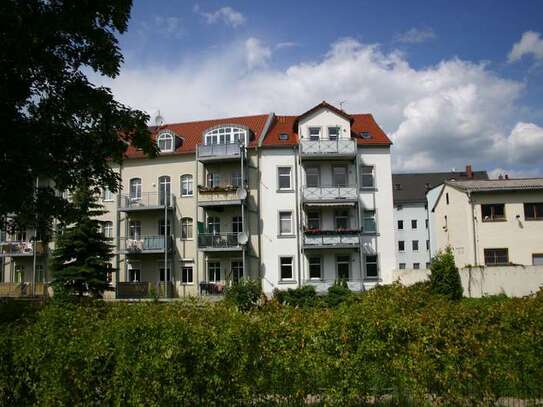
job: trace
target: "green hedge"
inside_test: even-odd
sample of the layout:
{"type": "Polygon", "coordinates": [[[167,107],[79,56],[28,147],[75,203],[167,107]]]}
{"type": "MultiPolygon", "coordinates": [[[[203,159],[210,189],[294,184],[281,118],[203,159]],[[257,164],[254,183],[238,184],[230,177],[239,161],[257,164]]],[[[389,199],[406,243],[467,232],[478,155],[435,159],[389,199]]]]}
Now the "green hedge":
{"type": "Polygon", "coordinates": [[[0,324],[0,405],[219,405],[301,403],[310,399],[328,405],[360,405],[380,398],[405,406],[405,396],[418,405],[430,400],[449,405],[469,404],[471,400],[487,400],[489,404],[499,397],[527,398],[541,396],[543,379],[543,293],[524,299],[498,298],[452,302],[431,294],[424,284],[413,288],[394,286],[375,288],[335,308],[297,308],[272,302],[246,313],[225,303],[205,304],[197,302],[177,303],[99,304],[93,307],[48,305],[31,320],[0,324]]]}

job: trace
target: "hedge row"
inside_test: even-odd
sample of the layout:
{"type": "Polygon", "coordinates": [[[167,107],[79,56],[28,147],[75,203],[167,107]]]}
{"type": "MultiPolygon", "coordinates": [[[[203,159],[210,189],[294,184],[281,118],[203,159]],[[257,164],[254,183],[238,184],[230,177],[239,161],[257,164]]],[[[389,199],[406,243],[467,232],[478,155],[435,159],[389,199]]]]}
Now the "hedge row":
{"type": "Polygon", "coordinates": [[[32,319],[0,325],[0,405],[223,405],[319,402],[329,405],[356,405],[405,394],[417,405],[427,402],[457,405],[485,399],[489,404],[501,397],[520,399],[541,397],[543,378],[543,293],[524,299],[499,298],[453,302],[432,295],[423,287],[408,288],[390,285],[369,291],[336,308],[295,308],[273,302],[245,313],[223,303],[209,304],[190,302],[179,304],[98,304],[92,307],[48,305],[32,319]]]}

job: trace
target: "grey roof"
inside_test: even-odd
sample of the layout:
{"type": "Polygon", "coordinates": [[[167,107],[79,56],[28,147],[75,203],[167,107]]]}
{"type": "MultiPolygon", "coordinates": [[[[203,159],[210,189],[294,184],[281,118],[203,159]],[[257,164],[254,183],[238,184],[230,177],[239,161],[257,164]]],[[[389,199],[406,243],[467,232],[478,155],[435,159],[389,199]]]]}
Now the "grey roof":
{"type": "MultiPolygon", "coordinates": [[[[392,174],[393,194],[394,204],[421,203],[426,203],[426,192],[436,186],[444,183],[445,181],[455,179],[467,179],[466,172],[457,171],[453,172],[412,173],[392,174]],[[400,189],[396,189],[399,184],[400,189]]],[[[488,179],[488,175],[486,171],[473,171],[473,179],[488,179]]]]}
{"type": "Polygon", "coordinates": [[[451,186],[466,192],[483,192],[504,191],[527,190],[543,190],[543,178],[525,178],[525,179],[479,180],[469,180],[447,181],[446,183],[451,186]]]}

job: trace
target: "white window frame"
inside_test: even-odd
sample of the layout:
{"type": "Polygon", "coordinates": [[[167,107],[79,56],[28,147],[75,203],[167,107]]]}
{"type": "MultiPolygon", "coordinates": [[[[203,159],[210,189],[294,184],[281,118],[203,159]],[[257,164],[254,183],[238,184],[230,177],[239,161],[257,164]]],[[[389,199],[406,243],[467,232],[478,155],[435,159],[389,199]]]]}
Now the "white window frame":
{"type": "Polygon", "coordinates": [[[340,135],[340,127],[338,126],[329,126],[328,129],[328,139],[332,141],[335,141],[339,139],[340,135]],[[336,134],[332,134],[331,131],[332,130],[333,130],[337,132],[336,134]]]}
{"type": "Polygon", "coordinates": [[[183,264],[181,268],[181,284],[186,285],[193,285],[194,283],[194,266],[191,264],[183,264]],[[187,273],[186,270],[190,270],[190,274],[187,273]],[[190,279],[187,277],[190,276],[190,279]]]}
{"type": "Polygon", "coordinates": [[[208,261],[207,266],[207,272],[208,282],[215,283],[220,282],[221,280],[222,269],[220,261],[212,260],[214,261],[208,261]],[[211,270],[211,265],[216,266],[214,265],[218,265],[218,270],[214,268],[213,266],[214,272],[212,277],[211,270]],[[218,276],[216,273],[218,271],[218,276]]]}
{"type": "Polygon", "coordinates": [[[361,165],[360,168],[360,189],[375,189],[376,187],[375,166],[373,165],[361,165]],[[367,176],[371,176],[372,181],[372,185],[366,185],[364,181],[364,177],[369,177],[367,176]]]}
{"type": "Polygon", "coordinates": [[[189,217],[183,217],[181,220],[181,240],[193,240],[193,218],[189,217]]]}
{"type": "Polygon", "coordinates": [[[321,137],[321,127],[311,126],[309,127],[308,128],[308,139],[311,141],[320,141],[321,137]],[[318,133],[314,133],[314,130],[318,131],[316,132],[318,133]]]}
{"type": "Polygon", "coordinates": [[[127,274],[126,279],[127,277],[128,282],[141,282],[141,275],[142,271],[141,266],[141,262],[139,261],[129,261],[128,264],[127,270],[127,274]],[[133,279],[131,273],[133,270],[137,270],[139,278],[135,279],[133,279]]]}
{"type": "Polygon", "coordinates": [[[352,264],[352,259],[351,255],[337,255],[335,259],[336,267],[336,278],[339,279],[339,266],[342,265],[347,264],[348,268],[348,274],[347,281],[351,281],[352,269],[351,262],[352,264]],[[345,258],[349,258],[346,261],[345,258]]]}
{"type": "Polygon", "coordinates": [[[142,179],[138,177],[136,177],[129,180],[129,192],[130,200],[133,201],[137,201],[142,199],[142,179]]]}
{"type": "MultiPolygon", "coordinates": [[[[294,279],[295,274],[294,257],[292,256],[279,256],[278,262],[279,268],[279,280],[283,282],[295,282],[295,277],[294,279]],[[290,278],[283,278],[283,275],[282,270],[283,264],[282,259],[290,259],[290,262],[291,274],[290,278]]],[[[285,264],[286,267],[289,264],[285,264]]]]}
{"type": "Polygon", "coordinates": [[[104,237],[109,238],[113,238],[113,222],[109,221],[107,221],[103,223],[103,233],[104,237]]]}
{"type": "Polygon", "coordinates": [[[193,178],[192,174],[184,174],[180,177],[181,191],[181,197],[189,197],[193,196],[193,178]]]}
{"type": "Polygon", "coordinates": [[[293,191],[292,178],[292,167],[290,166],[278,166],[277,169],[277,190],[280,191],[293,191]],[[288,187],[281,187],[281,179],[288,177],[288,187]],[[281,174],[281,170],[288,170],[288,174],[281,174]]]}
{"type": "Polygon", "coordinates": [[[103,199],[101,199],[105,202],[110,202],[114,201],[114,195],[109,188],[105,187],[103,190],[103,199]]]}
{"type": "Polygon", "coordinates": [[[173,134],[169,132],[166,131],[159,134],[157,138],[157,145],[161,153],[162,152],[173,152],[175,147],[175,138],[173,134]],[[163,149],[161,146],[161,143],[167,143],[170,145],[165,145],[163,149]]]}
{"type": "MultiPolygon", "coordinates": [[[[278,236],[289,236],[289,237],[294,235],[293,214],[293,210],[282,210],[278,212],[278,236]],[[282,223],[283,220],[281,214],[289,214],[289,220],[288,218],[290,231],[288,233],[284,231],[283,232],[282,223]]],[[[284,219],[285,221],[288,219],[284,219]]]]}
{"type": "Polygon", "coordinates": [[[216,145],[233,144],[240,143],[246,146],[247,142],[247,135],[248,131],[244,128],[236,126],[222,126],[210,130],[205,133],[204,138],[204,145],[216,145]]]}
{"type": "Polygon", "coordinates": [[[308,256],[308,274],[309,280],[314,281],[322,280],[323,278],[322,257],[320,256],[308,256]],[[318,263],[314,261],[318,259],[319,272],[319,276],[317,277],[312,277],[311,274],[311,266],[316,264],[318,263]]]}
{"type": "Polygon", "coordinates": [[[162,205],[160,206],[167,205],[171,205],[172,198],[171,187],[171,177],[167,175],[163,175],[158,178],[159,194],[158,198],[160,199],[158,203],[162,205]]]}
{"type": "Polygon", "coordinates": [[[221,221],[220,217],[216,216],[208,216],[206,220],[206,227],[207,233],[215,235],[217,235],[221,233],[221,221]],[[209,227],[212,225],[212,228],[209,227]]]}
{"type": "Polygon", "coordinates": [[[129,223],[129,238],[133,240],[138,240],[142,239],[141,230],[141,221],[139,220],[130,220],[129,223]]]}
{"type": "Polygon", "coordinates": [[[374,210],[364,210],[363,215],[363,220],[364,230],[363,228],[364,233],[377,233],[377,229],[376,211],[374,210]],[[366,230],[366,221],[369,220],[373,221],[374,230],[366,230]]]}
{"type": "Polygon", "coordinates": [[[206,185],[208,188],[219,187],[221,183],[221,175],[217,173],[213,172],[208,172],[206,178],[206,185]]]}

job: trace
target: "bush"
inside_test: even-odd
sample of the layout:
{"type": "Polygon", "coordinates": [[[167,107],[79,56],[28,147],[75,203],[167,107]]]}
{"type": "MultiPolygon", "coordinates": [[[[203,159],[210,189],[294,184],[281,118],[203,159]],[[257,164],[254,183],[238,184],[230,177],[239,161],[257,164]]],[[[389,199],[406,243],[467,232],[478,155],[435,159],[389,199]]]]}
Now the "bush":
{"type": "Polygon", "coordinates": [[[431,264],[430,283],[431,289],[433,293],[443,295],[453,300],[459,300],[463,295],[463,289],[459,272],[455,265],[454,256],[450,247],[448,247],[445,251],[437,254],[432,260],[431,264]]]}
{"type": "Polygon", "coordinates": [[[229,302],[237,306],[241,311],[247,311],[252,308],[255,307],[262,296],[262,290],[260,281],[251,279],[241,279],[226,289],[225,294],[225,299],[229,302]]]}
{"type": "Polygon", "coordinates": [[[315,306],[317,298],[317,294],[314,286],[310,285],[305,285],[295,289],[282,290],[274,289],[274,297],[278,302],[282,304],[286,304],[297,307],[306,307],[315,306]]]}
{"type": "Polygon", "coordinates": [[[327,295],[324,299],[329,306],[334,307],[344,302],[352,296],[352,292],[348,287],[346,280],[338,280],[340,281],[335,281],[333,285],[329,287],[327,295]]]}

